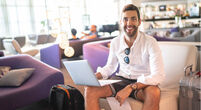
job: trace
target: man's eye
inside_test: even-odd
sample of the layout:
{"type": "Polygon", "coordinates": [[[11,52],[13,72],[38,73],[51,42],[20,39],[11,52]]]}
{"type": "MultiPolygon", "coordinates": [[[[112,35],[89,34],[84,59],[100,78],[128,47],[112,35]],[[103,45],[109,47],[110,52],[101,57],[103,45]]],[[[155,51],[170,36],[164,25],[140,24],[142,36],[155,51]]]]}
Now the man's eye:
{"type": "Polygon", "coordinates": [[[128,21],[128,18],[124,18],[124,21],[128,21]]]}
{"type": "Polygon", "coordinates": [[[135,18],[131,18],[132,21],[135,21],[137,19],[135,18]]]}

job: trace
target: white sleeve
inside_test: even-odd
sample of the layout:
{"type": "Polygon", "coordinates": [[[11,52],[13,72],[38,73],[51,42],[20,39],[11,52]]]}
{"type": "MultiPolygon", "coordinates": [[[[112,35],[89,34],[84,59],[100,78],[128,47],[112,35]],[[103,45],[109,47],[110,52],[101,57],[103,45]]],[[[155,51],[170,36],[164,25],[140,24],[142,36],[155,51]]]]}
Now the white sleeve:
{"type": "Polygon", "coordinates": [[[151,85],[158,85],[163,81],[165,77],[164,68],[162,57],[161,51],[156,40],[153,41],[155,42],[152,42],[148,49],[149,55],[149,62],[150,70],[151,74],[147,76],[141,75],[143,76],[138,77],[138,82],[140,82],[144,84],[151,85]]]}
{"type": "Polygon", "coordinates": [[[114,43],[112,39],[110,46],[109,56],[108,57],[107,64],[103,67],[102,68],[100,67],[97,68],[97,72],[100,72],[104,80],[105,79],[106,79],[116,71],[118,66],[118,60],[116,55],[115,52],[116,48],[115,50],[116,45],[115,47],[114,43]]]}

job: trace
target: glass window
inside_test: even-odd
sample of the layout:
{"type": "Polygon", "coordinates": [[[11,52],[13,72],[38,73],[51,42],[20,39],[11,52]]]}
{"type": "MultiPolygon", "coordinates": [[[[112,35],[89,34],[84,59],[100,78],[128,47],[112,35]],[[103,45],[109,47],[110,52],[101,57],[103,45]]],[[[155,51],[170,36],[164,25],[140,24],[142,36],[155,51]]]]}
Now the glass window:
{"type": "MultiPolygon", "coordinates": [[[[43,27],[42,22],[45,22],[46,24],[46,18],[47,20],[46,15],[45,7],[35,7],[33,8],[34,12],[33,14],[34,16],[34,20],[35,28],[37,33],[40,33],[40,31],[43,27]]],[[[44,25],[45,27],[45,24],[44,25]]]]}
{"type": "Polygon", "coordinates": [[[2,2],[6,1],[7,6],[15,6],[16,4],[16,0],[1,0],[2,2]]]}
{"type": "Polygon", "coordinates": [[[41,29],[45,28],[46,29],[46,33],[49,32],[48,29],[52,29],[56,26],[55,25],[59,27],[60,31],[66,31],[66,32],[70,31],[70,28],[74,28],[77,29],[78,33],[80,33],[84,30],[86,25],[88,25],[88,26],[92,24],[98,25],[109,24],[114,24],[118,21],[119,13],[120,12],[118,7],[124,4],[131,0],[127,0],[122,1],[118,0],[100,0],[102,1],[96,0],[56,0],[58,1],[52,0],[0,0],[0,21],[2,25],[0,27],[4,27],[7,29],[0,29],[2,33],[9,35],[17,34],[21,34],[40,33],[41,29]],[[49,27],[47,26],[49,23],[49,27]]]}
{"type": "Polygon", "coordinates": [[[19,26],[17,22],[10,22],[9,25],[9,31],[10,35],[19,35],[19,26]]]}
{"type": "Polygon", "coordinates": [[[3,23],[5,23],[1,18],[0,20],[0,25],[1,23],[0,28],[0,37],[3,36],[7,35],[6,34],[6,29],[4,25],[6,25],[3,23]]]}
{"type": "MultiPolygon", "coordinates": [[[[16,5],[19,6],[28,6],[29,4],[29,0],[16,0],[16,5]]],[[[41,0],[39,0],[39,1],[40,1],[41,0]]]]}
{"type": "Polygon", "coordinates": [[[7,10],[8,14],[7,12],[8,16],[8,21],[11,23],[17,22],[18,20],[17,12],[17,8],[15,7],[7,7],[7,10]]]}
{"type": "Polygon", "coordinates": [[[45,0],[31,0],[33,6],[35,7],[40,6],[41,7],[45,7],[45,0]]]}
{"type": "Polygon", "coordinates": [[[20,34],[22,34],[29,33],[31,30],[31,26],[30,22],[31,24],[30,13],[30,8],[28,7],[19,7],[17,8],[18,14],[18,18],[20,30],[20,34]]]}

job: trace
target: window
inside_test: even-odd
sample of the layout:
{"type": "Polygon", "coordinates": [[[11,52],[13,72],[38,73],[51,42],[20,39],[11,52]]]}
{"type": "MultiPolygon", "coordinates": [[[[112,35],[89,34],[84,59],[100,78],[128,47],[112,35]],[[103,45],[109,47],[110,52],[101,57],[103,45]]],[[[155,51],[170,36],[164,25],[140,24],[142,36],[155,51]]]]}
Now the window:
{"type": "Polygon", "coordinates": [[[125,3],[130,3],[130,0],[126,0],[122,1],[118,0],[66,0],[56,0],[58,1],[52,0],[0,0],[0,36],[26,35],[35,33],[38,34],[42,32],[49,33],[53,29],[55,25],[59,25],[60,31],[70,32],[70,28],[74,28],[77,29],[78,33],[84,30],[85,26],[93,24],[98,25],[111,24],[115,24],[119,20],[120,10],[125,3]]]}

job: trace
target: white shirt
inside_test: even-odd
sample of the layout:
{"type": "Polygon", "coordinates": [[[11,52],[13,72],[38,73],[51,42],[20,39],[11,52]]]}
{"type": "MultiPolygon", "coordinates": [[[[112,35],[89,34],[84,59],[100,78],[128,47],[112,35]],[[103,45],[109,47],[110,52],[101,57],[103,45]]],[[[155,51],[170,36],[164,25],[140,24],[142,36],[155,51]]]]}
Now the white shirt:
{"type": "Polygon", "coordinates": [[[137,79],[137,83],[138,82],[149,85],[158,85],[163,81],[165,76],[164,72],[164,68],[162,58],[161,52],[157,42],[153,37],[146,35],[142,32],[138,31],[138,34],[136,39],[130,49],[130,54],[128,55],[125,54],[125,49],[129,47],[128,46],[125,41],[123,35],[121,35],[115,38],[111,41],[109,55],[107,63],[104,67],[98,67],[97,72],[100,72],[103,78],[103,79],[107,79],[113,73],[117,70],[118,64],[120,65],[119,72],[115,74],[118,76],[122,76],[129,79],[137,79]],[[124,58],[125,56],[129,56],[130,63],[128,64],[124,62],[124,58]]]}

